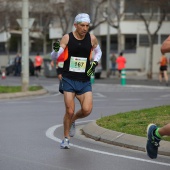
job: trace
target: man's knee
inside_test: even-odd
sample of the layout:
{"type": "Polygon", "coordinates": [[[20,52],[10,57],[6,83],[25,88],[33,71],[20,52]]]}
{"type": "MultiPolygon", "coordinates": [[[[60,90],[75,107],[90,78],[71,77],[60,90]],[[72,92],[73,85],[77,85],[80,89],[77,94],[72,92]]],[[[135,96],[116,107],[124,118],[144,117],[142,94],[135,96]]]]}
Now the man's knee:
{"type": "Polygon", "coordinates": [[[75,112],[71,109],[67,109],[66,114],[70,119],[73,117],[74,113],[75,112]]]}
{"type": "Polygon", "coordinates": [[[82,108],[82,113],[84,116],[88,116],[92,111],[92,107],[85,107],[87,108],[82,108]]]}

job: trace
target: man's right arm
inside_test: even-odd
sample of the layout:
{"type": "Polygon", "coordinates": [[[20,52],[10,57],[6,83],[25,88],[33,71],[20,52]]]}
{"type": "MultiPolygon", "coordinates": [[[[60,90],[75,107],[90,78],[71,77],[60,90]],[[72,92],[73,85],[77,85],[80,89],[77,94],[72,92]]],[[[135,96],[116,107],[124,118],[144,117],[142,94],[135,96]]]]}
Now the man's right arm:
{"type": "Polygon", "coordinates": [[[53,47],[53,51],[51,52],[51,56],[52,60],[56,60],[64,51],[64,50],[66,47],[68,43],[69,37],[69,35],[67,34],[63,36],[60,42],[59,46],[60,46],[58,50],[59,51],[55,51],[53,47]]]}
{"type": "Polygon", "coordinates": [[[163,43],[161,47],[161,53],[164,54],[170,52],[170,35],[163,43]]]}

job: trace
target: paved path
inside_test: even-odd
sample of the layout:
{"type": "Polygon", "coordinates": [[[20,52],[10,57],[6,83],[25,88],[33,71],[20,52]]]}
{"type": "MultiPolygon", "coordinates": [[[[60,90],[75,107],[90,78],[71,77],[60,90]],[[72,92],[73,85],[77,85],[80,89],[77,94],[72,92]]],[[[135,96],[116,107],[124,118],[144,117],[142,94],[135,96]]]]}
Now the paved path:
{"type": "MultiPolygon", "coordinates": [[[[148,140],[144,137],[141,137],[122,133],[110,130],[108,130],[98,126],[95,121],[84,126],[82,130],[85,135],[93,139],[115,145],[123,147],[125,147],[137,150],[145,151],[146,140],[148,140]]],[[[136,78],[132,76],[128,81],[132,83],[125,86],[127,87],[125,88],[119,85],[114,85],[114,89],[112,85],[108,86],[108,88],[107,89],[102,87],[102,80],[96,80],[96,81],[101,83],[95,86],[95,90],[99,89],[100,93],[103,90],[108,92],[112,89],[113,91],[113,89],[117,91],[127,90],[128,87],[129,89],[135,91],[133,90],[141,91],[144,89],[150,91],[155,91],[158,89],[163,89],[167,90],[167,93],[170,89],[170,87],[166,87],[165,85],[158,86],[157,84],[155,87],[157,80],[155,79],[148,81],[144,78],[139,79],[139,77],[136,78]],[[140,88],[140,82],[142,82],[143,88],[140,88]],[[131,79],[134,78],[136,79],[131,79]]],[[[43,95],[48,93],[49,92],[57,92],[58,86],[58,80],[54,79],[39,78],[39,79],[33,77],[30,84],[33,85],[38,84],[42,84],[45,88],[45,89],[34,92],[24,92],[5,94],[0,94],[0,99],[7,99],[19,97],[23,97],[37,95],[43,95]],[[47,81],[47,86],[46,84],[47,81]]],[[[170,156],[170,142],[162,141],[161,140],[161,145],[159,149],[159,154],[170,156]]],[[[17,78],[9,77],[5,80],[2,80],[0,84],[1,85],[20,85],[20,78],[17,78]]],[[[112,78],[105,79],[105,81],[112,82],[112,78]]],[[[114,80],[118,82],[121,80],[115,78],[114,80]]]]}
{"type": "MultiPolygon", "coordinates": [[[[96,124],[96,121],[94,121],[84,126],[82,130],[83,130],[84,135],[95,140],[119,146],[133,149],[143,151],[145,151],[145,149],[147,138],[123,133],[110,130],[100,127],[96,124]]],[[[159,149],[158,153],[162,155],[170,156],[170,142],[165,141],[161,141],[160,143],[161,145],[159,149]]]]}

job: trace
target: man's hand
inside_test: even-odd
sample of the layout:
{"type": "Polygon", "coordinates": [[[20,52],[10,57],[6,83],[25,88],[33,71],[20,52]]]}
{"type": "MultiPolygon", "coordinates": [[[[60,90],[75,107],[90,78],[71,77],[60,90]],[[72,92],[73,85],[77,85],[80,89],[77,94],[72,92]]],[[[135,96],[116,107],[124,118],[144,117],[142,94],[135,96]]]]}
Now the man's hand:
{"type": "Polygon", "coordinates": [[[53,59],[50,63],[51,67],[54,67],[54,62],[53,59]]]}
{"type": "Polygon", "coordinates": [[[58,41],[53,43],[53,48],[55,52],[58,52],[60,47],[60,42],[58,41]]]}
{"type": "Polygon", "coordinates": [[[98,65],[98,62],[97,61],[93,61],[90,66],[90,67],[87,72],[87,76],[92,76],[90,75],[94,74],[96,66],[98,65]]]}

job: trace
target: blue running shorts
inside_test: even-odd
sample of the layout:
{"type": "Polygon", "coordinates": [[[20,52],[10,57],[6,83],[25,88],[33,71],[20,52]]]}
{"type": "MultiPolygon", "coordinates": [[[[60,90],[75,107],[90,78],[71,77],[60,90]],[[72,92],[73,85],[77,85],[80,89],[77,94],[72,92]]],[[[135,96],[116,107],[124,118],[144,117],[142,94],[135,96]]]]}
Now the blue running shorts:
{"type": "Polygon", "coordinates": [[[69,79],[64,77],[63,79],[62,77],[62,87],[63,91],[72,92],[73,92],[78,95],[84,94],[85,93],[89,91],[93,91],[92,90],[91,82],[89,81],[85,82],[73,80],[69,79]]]}

